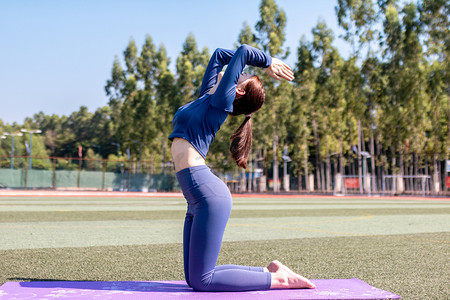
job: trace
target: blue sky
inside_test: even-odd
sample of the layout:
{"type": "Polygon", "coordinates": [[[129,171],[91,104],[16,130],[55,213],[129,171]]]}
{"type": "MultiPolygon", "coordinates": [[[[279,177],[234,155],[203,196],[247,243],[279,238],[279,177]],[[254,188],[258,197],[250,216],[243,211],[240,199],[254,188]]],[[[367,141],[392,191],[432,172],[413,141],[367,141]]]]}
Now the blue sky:
{"type": "MultiPolygon", "coordinates": [[[[120,58],[131,37],[135,38],[138,48],[142,46],[146,34],[150,35],[156,45],[164,44],[172,61],[170,69],[174,70],[174,63],[188,34],[193,32],[199,48],[208,47],[211,53],[216,47],[233,48],[245,20],[253,29],[259,18],[259,7],[261,0],[230,0],[226,1],[200,0],[146,0],[109,1],[103,0],[1,0],[0,6],[0,118],[6,123],[23,123],[24,119],[42,111],[47,114],[68,115],[84,104],[92,113],[99,107],[106,105],[108,101],[104,91],[105,81],[109,79],[113,61],[116,54],[120,58]]],[[[291,65],[295,63],[295,56],[302,34],[310,41],[312,28],[321,17],[335,33],[335,45],[345,58],[348,53],[348,47],[337,35],[342,32],[338,27],[334,10],[337,0],[276,0],[277,5],[285,11],[287,16],[286,39],[284,46],[290,47],[291,54],[287,61],[291,65]]]]}

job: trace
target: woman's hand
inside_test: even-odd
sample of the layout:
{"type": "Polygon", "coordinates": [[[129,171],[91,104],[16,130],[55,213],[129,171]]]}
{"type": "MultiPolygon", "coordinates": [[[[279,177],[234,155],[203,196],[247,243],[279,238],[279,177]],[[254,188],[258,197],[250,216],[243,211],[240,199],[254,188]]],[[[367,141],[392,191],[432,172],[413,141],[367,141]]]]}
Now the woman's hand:
{"type": "Polygon", "coordinates": [[[277,80],[286,79],[284,80],[292,81],[294,78],[293,72],[292,72],[290,67],[282,61],[276,58],[272,58],[272,64],[267,68],[265,68],[266,73],[271,77],[277,80]]]}

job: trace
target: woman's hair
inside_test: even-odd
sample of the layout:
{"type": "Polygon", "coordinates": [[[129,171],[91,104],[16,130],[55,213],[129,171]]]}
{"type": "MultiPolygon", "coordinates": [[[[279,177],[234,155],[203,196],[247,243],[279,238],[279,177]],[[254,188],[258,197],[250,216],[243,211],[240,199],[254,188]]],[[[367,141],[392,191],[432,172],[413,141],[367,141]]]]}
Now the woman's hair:
{"type": "Polygon", "coordinates": [[[264,102],[265,98],[265,93],[263,85],[258,76],[254,76],[249,79],[244,87],[245,93],[242,97],[235,99],[233,103],[233,112],[229,114],[235,116],[245,114],[245,119],[238,129],[234,132],[230,138],[231,140],[230,151],[233,159],[239,167],[246,168],[249,154],[251,149],[252,137],[252,123],[251,114],[260,109],[264,102]]]}

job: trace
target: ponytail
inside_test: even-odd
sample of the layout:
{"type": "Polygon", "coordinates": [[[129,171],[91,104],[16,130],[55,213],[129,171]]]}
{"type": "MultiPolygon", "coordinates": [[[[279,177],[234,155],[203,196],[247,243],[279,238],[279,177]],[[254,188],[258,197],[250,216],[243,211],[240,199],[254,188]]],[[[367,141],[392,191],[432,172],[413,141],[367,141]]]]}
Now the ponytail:
{"type": "Polygon", "coordinates": [[[243,122],[237,130],[232,134],[231,139],[230,151],[233,159],[239,167],[246,169],[247,167],[247,163],[249,155],[251,149],[252,137],[252,120],[250,115],[245,117],[243,122]]]}
{"type": "Polygon", "coordinates": [[[233,159],[239,167],[246,168],[252,142],[252,113],[260,109],[265,100],[265,92],[262,83],[256,75],[247,80],[249,81],[244,88],[246,92],[243,96],[237,99],[233,103],[233,111],[231,115],[235,116],[245,114],[245,119],[238,129],[234,132],[230,138],[231,140],[230,151],[233,159]]]}

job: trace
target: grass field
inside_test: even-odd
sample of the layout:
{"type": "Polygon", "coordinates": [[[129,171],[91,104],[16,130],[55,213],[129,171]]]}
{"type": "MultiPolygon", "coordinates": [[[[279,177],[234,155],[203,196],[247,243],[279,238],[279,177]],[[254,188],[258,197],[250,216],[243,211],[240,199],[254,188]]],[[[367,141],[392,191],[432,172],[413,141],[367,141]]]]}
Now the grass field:
{"type": "MultiPolygon", "coordinates": [[[[232,214],[225,235],[218,264],[267,265],[272,259],[278,259],[296,271],[312,279],[333,278],[359,278],[374,286],[401,295],[403,299],[450,299],[450,199],[381,198],[291,197],[254,197],[235,196],[232,214]]],[[[0,197],[0,284],[9,281],[55,280],[91,280],[114,281],[139,280],[184,280],[182,257],[182,229],[186,206],[183,197],[43,197],[0,197]]]]}

